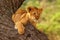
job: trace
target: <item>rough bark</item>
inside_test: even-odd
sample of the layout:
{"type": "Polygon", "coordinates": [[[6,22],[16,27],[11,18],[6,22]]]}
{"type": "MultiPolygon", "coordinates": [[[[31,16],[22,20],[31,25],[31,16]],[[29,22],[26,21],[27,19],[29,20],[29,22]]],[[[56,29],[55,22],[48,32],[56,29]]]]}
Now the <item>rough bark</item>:
{"type": "Polygon", "coordinates": [[[11,19],[12,13],[13,13],[17,10],[20,5],[21,7],[21,3],[22,4],[24,0],[0,0],[0,40],[48,40],[48,39],[46,35],[46,34],[43,33],[38,31],[29,23],[28,24],[27,26],[26,24],[26,30],[24,31],[26,31],[24,35],[19,35],[17,31],[17,30],[14,29],[14,24],[11,19]]]}

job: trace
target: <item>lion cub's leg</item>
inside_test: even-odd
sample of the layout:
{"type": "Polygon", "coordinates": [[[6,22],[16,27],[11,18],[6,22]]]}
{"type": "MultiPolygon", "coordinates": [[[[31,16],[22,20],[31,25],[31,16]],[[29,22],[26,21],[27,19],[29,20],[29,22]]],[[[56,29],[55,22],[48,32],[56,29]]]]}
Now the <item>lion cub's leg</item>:
{"type": "Polygon", "coordinates": [[[16,26],[19,34],[24,34],[24,32],[25,28],[21,22],[17,22],[15,25],[15,28],[16,26]]]}
{"type": "Polygon", "coordinates": [[[36,24],[38,23],[32,20],[30,20],[30,23],[36,28],[37,28],[36,24]]]}
{"type": "Polygon", "coordinates": [[[36,28],[37,28],[36,24],[38,23],[35,22],[30,23],[36,28]]]}
{"type": "Polygon", "coordinates": [[[21,20],[15,23],[15,27],[17,27],[17,29],[19,34],[24,34],[25,31],[25,27],[23,26],[27,24],[27,21],[28,21],[28,17],[25,17],[21,20]],[[23,24],[25,24],[23,25],[23,24]]]}

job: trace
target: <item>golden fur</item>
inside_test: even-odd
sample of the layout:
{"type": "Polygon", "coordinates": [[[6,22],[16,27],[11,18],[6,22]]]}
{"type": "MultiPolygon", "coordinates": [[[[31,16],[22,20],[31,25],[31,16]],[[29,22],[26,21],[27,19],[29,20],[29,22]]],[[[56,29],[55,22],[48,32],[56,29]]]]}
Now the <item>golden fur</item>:
{"type": "Polygon", "coordinates": [[[36,27],[36,24],[39,18],[41,13],[42,13],[42,8],[39,9],[35,7],[28,7],[27,10],[23,10],[19,8],[15,13],[15,14],[12,15],[12,19],[15,24],[15,28],[17,29],[19,34],[24,34],[25,30],[24,32],[25,28],[23,25],[26,25],[29,20],[33,26],[36,27]]]}

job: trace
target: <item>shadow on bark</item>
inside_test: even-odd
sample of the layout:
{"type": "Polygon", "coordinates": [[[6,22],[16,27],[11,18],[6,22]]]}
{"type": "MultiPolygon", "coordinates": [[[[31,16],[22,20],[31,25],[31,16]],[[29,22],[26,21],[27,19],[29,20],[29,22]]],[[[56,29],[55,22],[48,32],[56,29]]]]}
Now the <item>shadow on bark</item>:
{"type": "Polygon", "coordinates": [[[45,36],[47,35],[41,32],[39,32],[33,27],[32,26],[32,25],[28,23],[27,27],[26,25],[26,30],[24,31],[26,31],[24,35],[20,35],[16,32],[18,31],[14,29],[14,24],[11,19],[12,13],[13,13],[17,10],[20,5],[21,7],[21,3],[22,4],[24,0],[0,0],[0,40],[48,40],[47,36],[45,36]]]}

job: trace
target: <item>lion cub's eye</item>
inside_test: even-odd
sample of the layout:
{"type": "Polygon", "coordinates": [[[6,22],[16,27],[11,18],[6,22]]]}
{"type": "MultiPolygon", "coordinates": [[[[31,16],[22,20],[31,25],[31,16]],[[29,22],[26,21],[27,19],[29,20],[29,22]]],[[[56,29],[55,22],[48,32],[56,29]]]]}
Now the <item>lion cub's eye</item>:
{"type": "Polygon", "coordinates": [[[32,13],[35,14],[37,13],[32,13]]]}
{"type": "Polygon", "coordinates": [[[37,15],[37,12],[32,13],[35,15],[37,15]]]}

